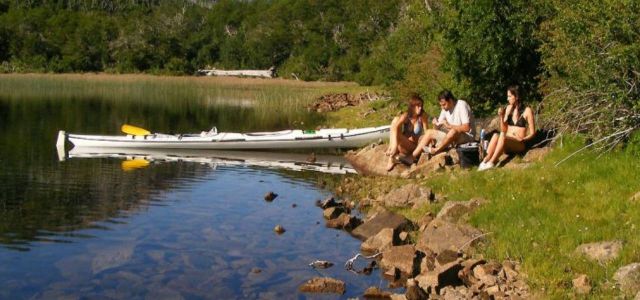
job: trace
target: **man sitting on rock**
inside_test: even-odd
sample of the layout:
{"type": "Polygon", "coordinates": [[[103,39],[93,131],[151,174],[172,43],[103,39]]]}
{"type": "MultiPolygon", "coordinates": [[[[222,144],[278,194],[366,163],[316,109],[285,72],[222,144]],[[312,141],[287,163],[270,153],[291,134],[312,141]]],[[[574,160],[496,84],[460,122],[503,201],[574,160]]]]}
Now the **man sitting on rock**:
{"type": "Polygon", "coordinates": [[[442,110],[438,118],[432,121],[435,129],[428,129],[420,139],[416,148],[413,153],[413,157],[417,158],[420,154],[423,151],[431,155],[441,152],[451,145],[458,145],[474,141],[475,127],[475,121],[470,107],[466,101],[462,100],[457,100],[449,90],[444,90],[438,96],[439,104],[442,110]]]}

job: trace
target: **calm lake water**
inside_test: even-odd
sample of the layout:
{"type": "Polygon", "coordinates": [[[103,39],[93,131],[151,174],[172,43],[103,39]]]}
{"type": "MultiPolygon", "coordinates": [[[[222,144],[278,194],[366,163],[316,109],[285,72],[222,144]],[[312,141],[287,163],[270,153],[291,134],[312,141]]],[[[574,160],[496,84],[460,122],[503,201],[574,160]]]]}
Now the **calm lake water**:
{"type": "MultiPolygon", "coordinates": [[[[117,101],[111,98],[109,88],[97,94],[69,91],[64,93],[48,92],[48,88],[30,91],[6,80],[0,78],[0,249],[0,298],[5,299],[104,299],[238,299],[254,298],[293,299],[320,296],[297,293],[297,288],[303,282],[315,276],[328,276],[347,281],[347,292],[342,298],[360,296],[367,287],[388,285],[377,272],[369,276],[353,274],[343,269],[344,262],[358,252],[360,242],[343,231],[325,228],[321,210],[315,206],[315,200],[331,196],[330,192],[318,187],[315,173],[265,167],[254,164],[215,164],[194,160],[156,161],[143,168],[124,171],[122,158],[75,158],[59,161],[55,146],[57,131],[61,129],[76,133],[117,134],[120,125],[127,122],[145,126],[159,132],[198,132],[214,125],[225,131],[278,130],[301,124],[312,127],[320,118],[297,109],[264,114],[265,105],[253,103],[267,92],[241,90],[242,100],[228,98],[216,88],[208,97],[206,89],[188,97],[178,93],[148,101],[148,94],[119,92],[117,101]],[[307,265],[317,259],[333,261],[335,266],[325,270],[315,270],[307,265]],[[275,201],[267,202],[262,198],[269,190],[279,194],[275,201]],[[272,230],[277,223],[288,230],[280,236],[272,230]],[[262,272],[251,272],[258,267],[262,272]]],[[[155,87],[145,86],[153,96],[155,87]]]]}

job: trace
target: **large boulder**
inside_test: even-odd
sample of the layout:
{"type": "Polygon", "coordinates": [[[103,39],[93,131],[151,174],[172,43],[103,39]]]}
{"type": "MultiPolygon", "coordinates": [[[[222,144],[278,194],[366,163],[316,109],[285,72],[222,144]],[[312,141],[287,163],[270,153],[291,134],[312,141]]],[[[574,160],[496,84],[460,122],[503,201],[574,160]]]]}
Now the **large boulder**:
{"type": "Polygon", "coordinates": [[[385,269],[390,269],[394,268],[398,270],[403,274],[412,277],[419,273],[420,262],[423,256],[424,255],[415,250],[415,245],[407,244],[409,245],[393,246],[383,252],[381,263],[381,267],[385,269]]]}
{"type": "Polygon", "coordinates": [[[305,293],[333,293],[342,295],[345,291],[346,287],[345,283],[343,281],[327,277],[315,277],[304,283],[299,287],[299,291],[305,293]]]}
{"type": "Polygon", "coordinates": [[[635,295],[640,292],[640,263],[633,263],[622,267],[617,270],[613,277],[613,278],[624,293],[631,296],[635,295]]]}
{"type": "Polygon", "coordinates": [[[387,228],[392,228],[395,232],[399,232],[405,229],[410,229],[411,225],[411,222],[401,215],[391,212],[387,210],[382,210],[373,216],[364,223],[359,226],[352,231],[351,234],[359,239],[364,240],[379,233],[382,229],[387,228]]]}
{"type": "Polygon", "coordinates": [[[609,241],[590,243],[580,245],[576,248],[576,252],[584,255],[588,258],[592,260],[596,261],[600,263],[605,263],[611,261],[615,259],[619,256],[622,249],[622,242],[617,240],[612,240],[614,241],[609,241]]]}
{"type": "Polygon", "coordinates": [[[384,228],[377,234],[373,236],[368,238],[366,241],[361,244],[361,251],[367,253],[376,253],[384,251],[395,245],[394,244],[394,230],[391,228],[384,228]]]}
{"type": "Polygon", "coordinates": [[[403,171],[408,170],[408,167],[402,164],[397,164],[391,171],[387,171],[387,166],[389,158],[385,153],[388,147],[388,144],[383,144],[381,145],[374,145],[367,147],[365,147],[356,152],[354,151],[349,151],[345,156],[345,157],[358,173],[363,175],[392,176],[399,177],[403,171]]]}
{"type": "Polygon", "coordinates": [[[437,219],[431,222],[430,222],[425,231],[421,232],[418,242],[416,246],[418,250],[425,252],[429,249],[437,253],[447,250],[459,251],[468,246],[470,247],[477,243],[482,233],[481,231],[468,225],[457,224],[437,219]]]}
{"type": "Polygon", "coordinates": [[[418,207],[422,205],[427,204],[434,200],[434,195],[431,189],[414,183],[412,183],[393,190],[385,195],[379,197],[374,201],[386,207],[418,207]]]}
{"type": "Polygon", "coordinates": [[[454,161],[449,153],[441,153],[429,159],[424,155],[421,156],[417,163],[409,165],[398,163],[391,171],[387,171],[387,166],[390,158],[385,154],[389,144],[375,145],[376,144],[363,148],[358,151],[350,151],[344,156],[359,174],[370,176],[388,176],[408,178],[416,177],[417,175],[428,176],[437,171],[444,170],[445,166],[452,165],[454,161]]]}

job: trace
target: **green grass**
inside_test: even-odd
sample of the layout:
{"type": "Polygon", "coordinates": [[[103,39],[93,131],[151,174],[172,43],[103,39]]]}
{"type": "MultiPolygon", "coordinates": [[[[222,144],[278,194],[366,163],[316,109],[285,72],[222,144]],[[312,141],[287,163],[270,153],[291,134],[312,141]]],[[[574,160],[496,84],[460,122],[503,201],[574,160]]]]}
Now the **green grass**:
{"type": "Polygon", "coordinates": [[[599,157],[597,153],[585,153],[574,157],[556,167],[554,164],[578,149],[581,141],[574,139],[555,149],[541,162],[521,170],[499,169],[486,172],[460,171],[453,176],[440,175],[427,180],[425,184],[434,188],[437,192],[446,193],[450,199],[465,200],[479,196],[490,201],[471,218],[471,223],[487,232],[491,232],[488,245],[482,251],[487,257],[502,260],[508,258],[517,259],[523,262],[524,271],[528,274],[533,289],[554,298],[572,297],[571,280],[579,273],[587,274],[593,282],[594,290],[591,296],[606,298],[619,293],[612,286],[612,274],[622,265],[640,261],[640,202],[633,203],[628,199],[640,189],[640,158],[621,151],[605,154],[599,157]],[[604,265],[588,261],[574,253],[574,248],[583,243],[594,242],[617,239],[624,242],[623,252],[619,259],[604,265]]]}
{"type": "MultiPolygon", "coordinates": [[[[433,188],[437,194],[446,195],[449,200],[468,200],[474,197],[482,197],[489,201],[470,218],[470,223],[486,232],[492,232],[487,237],[487,243],[477,251],[485,257],[501,261],[508,258],[520,261],[533,293],[541,298],[565,299],[579,297],[573,294],[571,280],[579,274],[588,274],[594,288],[588,297],[606,299],[616,297],[621,293],[613,285],[612,276],[619,267],[634,262],[640,262],[640,202],[631,202],[630,197],[640,190],[640,158],[637,153],[626,151],[617,151],[601,155],[588,152],[576,155],[558,166],[554,165],[584,145],[580,139],[563,140],[562,146],[555,147],[543,160],[523,169],[496,169],[485,172],[459,170],[438,174],[426,179],[416,180],[421,184],[433,188]],[[574,253],[576,247],[581,244],[615,239],[623,241],[623,251],[619,258],[607,264],[592,262],[574,253]]],[[[416,181],[404,179],[373,177],[353,177],[351,184],[338,183],[351,199],[375,198],[397,187],[416,181]]],[[[444,203],[417,208],[396,210],[415,222],[427,212],[436,213],[444,203]]]]}

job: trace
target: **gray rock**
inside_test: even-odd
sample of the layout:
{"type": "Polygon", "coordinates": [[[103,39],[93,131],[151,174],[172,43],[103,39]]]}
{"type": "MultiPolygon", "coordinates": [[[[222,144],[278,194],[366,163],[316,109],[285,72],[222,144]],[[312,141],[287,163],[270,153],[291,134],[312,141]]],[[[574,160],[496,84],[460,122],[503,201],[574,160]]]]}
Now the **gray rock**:
{"type": "Polygon", "coordinates": [[[273,230],[278,234],[281,234],[285,232],[286,231],[283,226],[279,225],[276,225],[273,230]]]}
{"type": "Polygon", "coordinates": [[[460,256],[458,252],[452,250],[446,249],[437,254],[437,255],[435,259],[436,265],[436,267],[439,267],[448,264],[457,260],[460,256]]]}
{"type": "Polygon", "coordinates": [[[393,190],[390,192],[376,199],[376,202],[380,203],[387,207],[417,207],[429,203],[434,200],[434,195],[431,189],[412,183],[393,190]]]}
{"type": "Polygon", "coordinates": [[[361,251],[368,253],[375,253],[384,251],[395,245],[394,244],[394,230],[391,228],[384,228],[377,234],[369,238],[364,242],[362,243],[361,247],[361,251]]]}
{"type": "Polygon", "coordinates": [[[436,219],[429,224],[424,232],[421,233],[417,245],[418,250],[425,252],[425,248],[431,249],[438,254],[444,250],[450,250],[457,251],[464,247],[471,247],[480,240],[481,231],[468,225],[456,224],[436,219]]]}
{"type": "Polygon", "coordinates": [[[343,208],[339,206],[333,206],[335,207],[331,207],[324,209],[323,214],[324,218],[329,220],[334,219],[341,215],[341,214],[345,212],[343,208]]]}
{"type": "Polygon", "coordinates": [[[393,246],[383,252],[382,256],[381,265],[382,269],[388,269],[395,268],[402,273],[412,277],[418,273],[422,256],[418,253],[413,245],[404,245],[400,246],[393,246]]]}
{"type": "Polygon", "coordinates": [[[331,207],[342,206],[342,203],[340,202],[334,201],[336,200],[332,197],[329,197],[324,200],[317,203],[317,205],[321,207],[322,209],[326,209],[331,207]]]}
{"type": "Polygon", "coordinates": [[[336,218],[327,221],[326,224],[327,227],[332,228],[343,229],[349,231],[353,230],[355,228],[361,224],[361,220],[358,218],[354,216],[352,216],[346,213],[342,213],[341,215],[336,218]]]}
{"type": "Polygon", "coordinates": [[[419,275],[414,278],[417,280],[419,286],[427,292],[434,294],[439,294],[441,289],[448,286],[457,286],[463,283],[457,274],[463,269],[459,259],[446,265],[438,266],[432,271],[424,271],[419,275]]]}
{"type": "Polygon", "coordinates": [[[414,279],[408,279],[407,281],[407,285],[405,295],[407,300],[419,300],[428,299],[428,296],[426,292],[419,287],[417,281],[414,279]]]}
{"type": "Polygon", "coordinates": [[[617,270],[613,277],[613,278],[624,293],[628,295],[634,295],[640,292],[640,263],[633,263],[622,267],[617,270]]]}
{"type": "Polygon", "coordinates": [[[343,281],[327,277],[315,277],[306,282],[299,287],[299,291],[305,293],[327,293],[344,294],[346,287],[345,283],[343,281]]]}
{"type": "Polygon", "coordinates": [[[479,207],[487,201],[480,198],[475,198],[468,201],[449,201],[445,203],[445,204],[435,218],[442,220],[455,223],[459,221],[462,217],[467,216],[473,212],[479,207]]]}
{"type": "Polygon", "coordinates": [[[576,292],[578,294],[589,294],[592,288],[590,282],[589,278],[585,274],[581,274],[572,280],[573,288],[576,292]]]}
{"type": "Polygon", "coordinates": [[[402,231],[398,236],[400,242],[404,244],[405,243],[408,241],[409,235],[410,234],[405,231],[402,231]]]}
{"type": "Polygon", "coordinates": [[[576,248],[576,252],[580,253],[584,255],[590,259],[601,263],[605,263],[616,259],[619,255],[622,249],[622,242],[617,240],[609,241],[584,244],[581,245],[576,248]]]}
{"type": "Polygon", "coordinates": [[[274,199],[279,195],[271,191],[268,191],[264,196],[264,200],[270,202],[274,200],[274,199]]]}
{"type": "Polygon", "coordinates": [[[370,237],[375,235],[383,229],[386,228],[391,228],[398,232],[404,230],[409,230],[411,226],[411,222],[402,216],[386,210],[383,210],[372,217],[367,221],[363,224],[359,226],[351,232],[354,236],[362,240],[366,240],[370,237]]]}
{"type": "Polygon", "coordinates": [[[372,286],[368,288],[367,288],[362,296],[366,299],[391,299],[391,293],[387,291],[382,290],[377,287],[372,286]]]}

